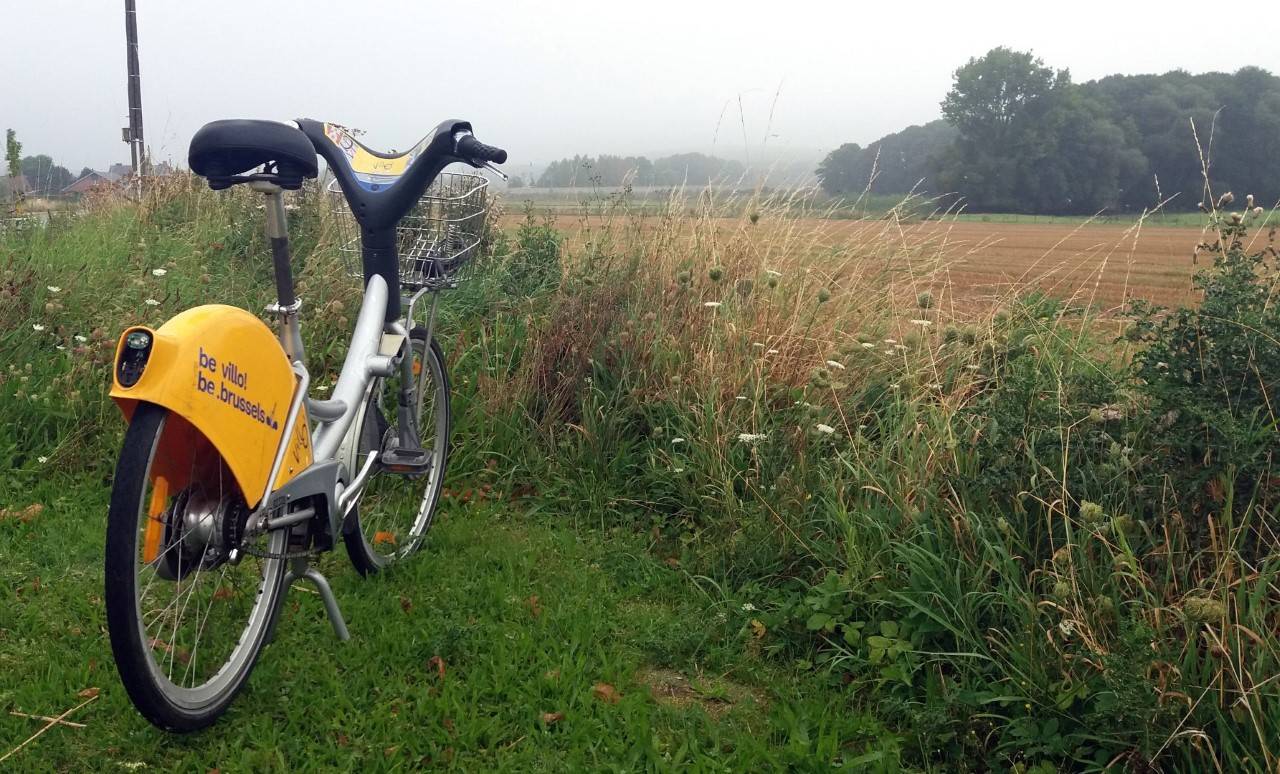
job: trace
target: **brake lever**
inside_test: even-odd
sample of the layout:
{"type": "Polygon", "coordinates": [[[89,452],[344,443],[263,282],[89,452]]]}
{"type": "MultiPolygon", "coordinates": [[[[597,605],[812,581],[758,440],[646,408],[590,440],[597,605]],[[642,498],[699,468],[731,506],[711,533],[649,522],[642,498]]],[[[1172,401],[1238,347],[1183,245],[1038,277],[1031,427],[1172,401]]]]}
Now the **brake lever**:
{"type": "Polygon", "coordinates": [[[486,160],[482,165],[493,172],[505,182],[509,180],[509,176],[486,160]]]}

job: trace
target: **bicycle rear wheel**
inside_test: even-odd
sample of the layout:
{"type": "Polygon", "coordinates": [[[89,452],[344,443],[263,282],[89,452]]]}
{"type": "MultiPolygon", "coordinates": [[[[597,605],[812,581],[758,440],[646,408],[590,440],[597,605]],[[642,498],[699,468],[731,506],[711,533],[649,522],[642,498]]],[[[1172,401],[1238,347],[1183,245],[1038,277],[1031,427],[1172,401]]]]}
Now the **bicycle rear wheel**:
{"type": "MultiPolygon", "coordinates": [[[[411,371],[418,380],[415,404],[411,409],[422,448],[429,454],[429,463],[425,470],[414,474],[398,473],[379,466],[344,525],[344,541],[353,565],[363,576],[373,574],[416,552],[432,523],[440,494],[448,459],[451,418],[450,391],[443,355],[434,339],[428,341],[425,329],[415,328],[406,341],[411,358],[411,371]]],[[[384,452],[397,444],[399,436],[396,420],[401,378],[398,371],[396,376],[374,381],[367,399],[359,451],[361,460],[372,450],[384,452]]]]}
{"type": "Polygon", "coordinates": [[[158,405],[139,403],[130,422],[116,469],[109,508],[105,556],[105,603],[112,652],[126,691],[141,714],[158,727],[186,732],[209,726],[222,714],[246,681],[267,638],[277,608],[285,571],[285,559],[257,557],[284,552],[288,531],[280,530],[241,541],[249,511],[220,454],[191,424],[158,405]],[[249,547],[250,552],[234,556],[231,547],[249,547]]]}

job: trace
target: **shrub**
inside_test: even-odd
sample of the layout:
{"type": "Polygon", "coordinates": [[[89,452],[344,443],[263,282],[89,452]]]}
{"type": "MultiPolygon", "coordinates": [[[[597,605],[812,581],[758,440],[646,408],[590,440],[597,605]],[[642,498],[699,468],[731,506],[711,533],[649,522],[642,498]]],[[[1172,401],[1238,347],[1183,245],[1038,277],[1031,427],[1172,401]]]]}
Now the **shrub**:
{"type": "Polygon", "coordinates": [[[1250,215],[1213,215],[1218,239],[1199,248],[1213,257],[1213,265],[1196,274],[1193,285],[1203,294],[1199,306],[1168,310],[1139,301],[1132,303],[1133,337],[1145,344],[1133,361],[1134,372],[1155,416],[1155,455],[1180,505],[1202,526],[1204,518],[1225,508],[1226,482],[1231,483],[1237,508],[1254,501],[1264,510],[1277,503],[1278,488],[1274,477],[1280,392],[1280,281],[1273,242],[1253,251],[1246,248],[1250,215]]]}

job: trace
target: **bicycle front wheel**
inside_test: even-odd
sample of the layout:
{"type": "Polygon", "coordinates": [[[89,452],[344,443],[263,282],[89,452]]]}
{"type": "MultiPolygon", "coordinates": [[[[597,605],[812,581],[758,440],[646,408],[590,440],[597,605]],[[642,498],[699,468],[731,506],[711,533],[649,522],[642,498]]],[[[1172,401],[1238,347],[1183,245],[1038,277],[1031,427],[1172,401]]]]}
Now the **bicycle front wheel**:
{"type": "MultiPolygon", "coordinates": [[[[344,525],[344,541],[353,565],[363,576],[375,573],[415,552],[431,526],[441,490],[448,458],[451,423],[450,389],[442,353],[434,339],[428,340],[425,330],[418,328],[411,332],[406,342],[411,357],[410,372],[417,381],[414,404],[410,408],[417,435],[427,459],[424,469],[408,472],[398,472],[379,466],[344,525]]],[[[401,375],[373,382],[366,403],[360,445],[360,459],[375,450],[385,453],[397,447],[401,435],[397,422],[401,375]]]]}
{"type": "Polygon", "coordinates": [[[105,560],[105,602],[112,652],[127,693],[138,710],[156,726],[173,731],[191,731],[208,726],[221,715],[245,683],[268,636],[282,588],[286,561],[275,557],[285,552],[288,531],[280,530],[244,540],[248,509],[219,452],[191,424],[160,406],[141,402],[135,409],[117,465],[109,507],[105,560]]]}

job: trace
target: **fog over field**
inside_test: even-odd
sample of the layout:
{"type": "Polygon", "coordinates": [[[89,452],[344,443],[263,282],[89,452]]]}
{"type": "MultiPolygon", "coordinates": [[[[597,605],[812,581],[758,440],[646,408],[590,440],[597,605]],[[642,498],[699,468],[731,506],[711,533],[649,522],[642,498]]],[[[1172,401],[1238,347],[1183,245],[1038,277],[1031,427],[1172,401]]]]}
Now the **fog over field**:
{"type": "MultiPolygon", "coordinates": [[[[1246,64],[1280,70],[1270,26],[1233,23],[1229,47],[1202,46],[1208,9],[1166,2],[1157,14],[1138,4],[1086,2],[1056,9],[1049,18],[1037,6],[1013,2],[868,6],[844,2],[649,2],[641,6],[580,2],[533,4],[498,0],[480,5],[389,0],[347,4],[229,0],[214,4],[139,2],[138,15],[146,135],[155,160],[183,160],[190,135],[204,122],[222,117],[314,117],[366,128],[373,147],[405,148],[445,117],[473,120],[479,136],[511,148],[513,172],[577,153],[664,154],[695,150],[751,162],[777,154],[817,159],[843,142],[866,143],[894,130],[935,119],[955,67],[997,44],[1034,52],[1082,81],[1112,73],[1235,70],[1246,64]]],[[[26,143],[26,152],[47,154],[74,171],[128,159],[119,128],[125,125],[125,66],[122,4],[51,0],[4,4],[5,45],[0,48],[0,120],[26,143]]]]}

